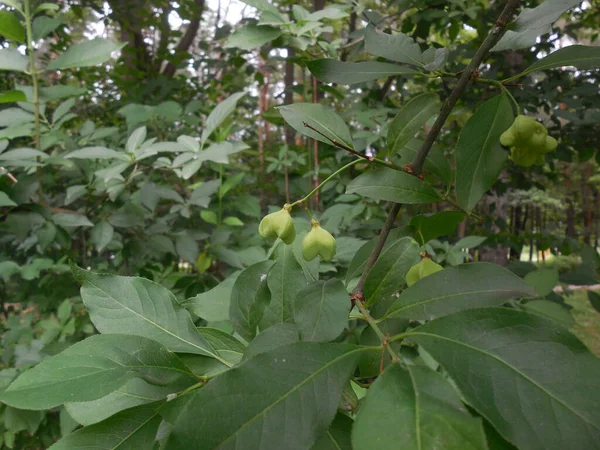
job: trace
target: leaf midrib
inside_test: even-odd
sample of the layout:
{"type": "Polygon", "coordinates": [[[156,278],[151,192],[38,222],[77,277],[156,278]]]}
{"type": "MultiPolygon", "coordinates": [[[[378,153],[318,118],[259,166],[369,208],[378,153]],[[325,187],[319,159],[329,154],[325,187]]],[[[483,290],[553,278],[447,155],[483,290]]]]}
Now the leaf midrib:
{"type": "Polygon", "coordinates": [[[258,413],[256,414],[239,427],[230,435],[213,448],[215,449],[220,448],[226,442],[237,435],[239,432],[258,418],[262,416],[286,399],[322,372],[346,357],[356,352],[362,352],[369,349],[362,348],[358,348],[350,351],[343,354],[328,362],[312,373],[300,383],[295,386],[258,413]]]}
{"type": "Polygon", "coordinates": [[[595,429],[600,431],[600,427],[591,422],[577,411],[573,409],[561,399],[557,397],[552,393],[525,374],[523,373],[506,361],[493,354],[482,349],[466,343],[444,336],[438,334],[416,331],[418,332],[410,332],[406,333],[406,337],[420,335],[445,340],[459,346],[463,346],[469,349],[483,354],[499,362],[515,372],[517,374],[550,397],[550,398],[554,400],[570,411],[586,423],[590,425],[595,429]]]}

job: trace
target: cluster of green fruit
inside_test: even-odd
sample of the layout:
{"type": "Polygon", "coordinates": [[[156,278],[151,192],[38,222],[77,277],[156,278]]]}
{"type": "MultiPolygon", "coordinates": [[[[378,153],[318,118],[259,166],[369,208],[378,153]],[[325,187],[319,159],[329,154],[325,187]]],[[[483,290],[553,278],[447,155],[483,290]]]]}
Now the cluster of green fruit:
{"type": "Polygon", "coordinates": [[[525,167],[529,167],[533,165],[543,165],[545,161],[545,153],[551,152],[555,150],[557,146],[557,141],[553,137],[549,136],[545,127],[534,119],[523,115],[518,115],[509,129],[500,136],[500,142],[503,146],[510,147],[511,155],[511,159],[518,165],[525,167]]]}
{"type": "MultiPolygon", "coordinates": [[[[325,261],[329,261],[335,256],[336,250],[336,242],[334,237],[327,231],[321,227],[319,222],[313,219],[311,222],[311,230],[305,237],[303,241],[303,248],[302,253],[305,260],[310,261],[319,256],[325,261]]],[[[285,244],[289,245],[293,243],[296,236],[296,232],[293,220],[290,214],[291,206],[286,204],[281,210],[270,214],[264,217],[260,223],[259,228],[259,234],[264,238],[280,238],[285,244]]]]}

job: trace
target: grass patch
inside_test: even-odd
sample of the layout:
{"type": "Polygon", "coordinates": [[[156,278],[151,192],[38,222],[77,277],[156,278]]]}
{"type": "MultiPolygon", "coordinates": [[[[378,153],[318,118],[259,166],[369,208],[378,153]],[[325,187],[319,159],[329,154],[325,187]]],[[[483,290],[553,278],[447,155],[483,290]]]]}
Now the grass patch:
{"type": "Polygon", "coordinates": [[[578,338],[584,342],[593,353],[600,357],[600,313],[595,310],[588,301],[587,292],[583,289],[574,291],[569,297],[565,296],[565,301],[574,308],[571,311],[576,323],[571,330],[578,338]]]}

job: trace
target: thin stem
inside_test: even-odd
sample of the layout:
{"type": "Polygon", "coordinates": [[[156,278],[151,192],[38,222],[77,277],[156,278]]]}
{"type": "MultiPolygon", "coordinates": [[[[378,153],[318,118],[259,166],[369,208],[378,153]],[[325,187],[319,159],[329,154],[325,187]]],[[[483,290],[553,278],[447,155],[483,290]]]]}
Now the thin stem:
{"type": "Polygon", "coordinates": [[[292,207],[307,201],[316,193],[330,181],[342,172],[360,161],[361,160],[354,160],[337,170],[328,177],[303,198],[292,203],[291,203],[290,207],[292,207]]]}
{"type": "Polygon", "coordinates": [[[520,106],[512,94],[507,88],[503,82],[497,80],[489,79],[484,79],[480,78],[476,81],[483,83],[490,84],[498,87],[509,99],[513,104],[515,108],[517,115],[521,114],[521,108],[520,106]]]}
{"type": "Polygon", "coordinates": [[[369,157],[364,155],[352,148],[343,144],[338,141],[327,136],[320,131],[308,124],[309,123],[303,122],[304,126],[308,128],[317,133],[326,139],[331,142],[332,145],[341,149],[345,150],[363,160],[387,167],[395,170],[405,172],[405,169],[391,162],[386,161],[373,157],[369,157]]]}
{"type": "Polygon", "coordinates": [[[40,112],[39,89],[38,77],[39,73],[35,66],[35,54],[32,40],[33,36],[32,25],[32,18],[30,10],[30,0],[25,0],[24,5],[24,18],[25,16],[27,46],[29,61],[29,72],[31,76],[32,83],[34,110],[35,136],[34,135],[35,146],[37,150],[40,150],[41,132],[40,112]]]}
{"type": "Polygon", "coordinates": [[[223,170],[223,166],[221,163],[219,166],[219,193],[218,198],[219,196],[218,209],[218,218],[217,225],[219,228],[222,222],[222,196],[223,198],[222,191],[223,170]]]}
{"type": "Polygon", "coordinates": [[[509,0],[501,13],[492,30],[481,45],[468,65],[462,72],[456,85],[448,97],[437,118],[434,124],[416,155],[412,163],[412,167],[416,174],[420,173],[426,158],[442,128],[465,88],[466,88],[474,73],[492,48],[500,39],[504,35],[508,21],[510,20],[519,4],[519,0],[509,0]]]}
{"type": "Polygon", "coordinates": [[[368,323],[373,329],[384,346],[392,358],[392,362],[400,362],[401,360],[399,356],[387,343],[389,343],[389,339],[381,329],[373,317],[369,313],[361,301],[357,299],[354,302],[357,307],[363,315],[368,323]]]}

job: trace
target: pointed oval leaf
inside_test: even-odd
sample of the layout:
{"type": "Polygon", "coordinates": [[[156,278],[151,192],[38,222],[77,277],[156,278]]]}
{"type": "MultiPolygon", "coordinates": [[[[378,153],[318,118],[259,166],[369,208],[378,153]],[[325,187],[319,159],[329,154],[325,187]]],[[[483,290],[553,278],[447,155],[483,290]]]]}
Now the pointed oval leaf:
{"type": "Polygon", "coordinates": [[[406,204],[424,204],[433,203],[442,200],[432,187],[418,178],[405,172],[384,168],[374,170],[370,172],[360,175],[351,182],[347,187],[346,193],[350,194],[355,193],[376,200],[383,200],[406,204]]]}
{"type": "Polygon", "coordinates": [[[307,62],[307,66],[311,73],[319,80],[326,83],[335,83],[343,85],[350,85],[379,79],[397,75],[410,75],[418,72],[410,68],[394,64],[374,61],[352,62],[339,61],[331,59],[320,59],[307,62]]]}
{"type": "Polygon", "coordinates": [[[600,440],[600,390],[597,375],[600,371],[600,360],[591,354],[580,341],[555,322],[537,315],[506,308],[488,308],[461,312],[434,320],[407,333],[411,340],[424,347],[448,372],[470,405],[486,418],[502,436],[519,448],[555,450],[574,449],[596,449],[600,440]]]}
{"type": "Polygon", "coordinates": [[[461,401],[456,391],[442,375],[424,366],[408,366],[404,368],[397,364],[390,366],[378,377],[369,390],[364,402],[360,407],[352,433],[353,450],[385,450],[396,448],[406,450],[487,450],[486,438],[484,433],[481,419],[472,417],[461,401]]]}
{"type": "Polygon", "coordinates": [[[116,43],[106,39],[100,38],[96,38],[91,40],[82,42],[69,47],[65,52],[49,63],[46,70],[61,70],[71,68],[93,66],[106,62],[110,57],[112,52],[117,51],[124,47],[127,44],[116,43]]]}
{"type": "Polygon", "coordinates": [[[0,11],[0,36],[4,36],[4,37],[19,43],[24,43],[25,39],[25,29],[20,20],[11,12],[6,11],[2,10],[4,11],[0,11]]]}
{"type": "Polygon", "coordinates": [[[418,44],[410,37],[402,33],[397,33],[392,35],[378,32],[372,25],[368,25],[365,32],[365,43],[366,51],[373,55],[382,57],[397,62],[410,64],[419,67],[423,67],[422,57],[422,53],[418,44]]]}
{"type": "Polygon", "coordinates": [[[343,119],[330,108],[320,104],[306,103],[298,103],[290,105],[284,106],[278,108],[285,121],[293,128],[297,131],[316,140],[332,145],[332,140],[351,148],[353,147],[351,135],[349,130],[343,119]],[[322,135],[305,126],[305,123],[319,131],[322,135]]]}
{"type": "Polygon", "coordinates": [[[0,191],[0,207],[14,206],[18,206],[17,205],[5,192],[0,191]]]}
{"type": "Polygon", "coordinates": [[[499,175],[508,157],[508,152],[502,148],[499,139],[501,134],[509,128],[515,119],[510,102],[503,93],[489,100],[479,107],[461,130],[455,150],[456,168],[456,195],[458,204],[467,211],[471,211],[487,190],[492,187],[499,175]]]}
{"type": "Polygon", "coordinates": [[[523,280],[505,268],[491,263],[477,262],[450,267],[423,278],[400,294],[383,317],[390,318],[406,318],[416,320],[428,320],[462,310],[476,308],[498,306],[513,298],[535,295],[534,289],[523,280]]]}
{"type": "Polygon", "coordinates": [[[351,305],[348,294],[342,282],[335,279],[324,281],[317,281],[310,284],[299,291],[294,304],[294,320],[301,339],[305,341],[332,341],[342,333],[347,324],[351,305]]]}
{"type": "Polygon", "coordinates": [[[159,426],[162,420],[160,413],[165,401],[161,401],[150,404],[139,406],[122,411],[103,421],[83,428],[67,435],[51,446],[48,450],[80,450],[93,448],[98,449],[139,450],[153,448],[159,426]]]}
{"type": "Polygon", "coordinates": [[[95,335],[73,345],[57,355],[43,361],[17,378],[1,395],[1,401],[12,406],[27,409],[48,409],[70,401],[84,401],[95,400],[108,394],[119,388],[132,378],[139,377],[155,384],[166,384],[183,374],[192,375],[179,359],[156,341],[136,336],[113,334],[115,335],[95,335]]]}
{"type": "Polygon", "coordinates": [[[52,215],[51,218],[54,224],[64,227],[92,227],[95,225],[85,216],[80,214],[70,213],[58,213],[52,215]]]}
{"type": "Polygon", "coordinates": [[[223,362],[229,364],[217,355],[205,338],[197,331],[188,312],[179,305],[174,295],[164,287],[147,279],[94,273],[74,266],[73,272],[82,285],[81,295],[93,323],[101,333],[122,333],[143,336],[158,341],[172,351],[210,356],[223,362]]]}
{"type": "Polygon", "coordinates": [[[204,144],[210,136],[223,122],[234,111],[238,101],[247,93],[244,92],[239,92],[232,95],[217,105],[210,113],[206,120],[202,134],[200,147],[204,147],[204,144]]]}
{"type": "Polygon", "coordinates": [[[128,160],[127,155],[117,151],[103,147],[87,147],[71,152],[64,156],[67,159],[73,158],[78,159],[115,159],[128,160]]]}
{"type": "Polygon", "coordinates": [[[17,50],[12,48],[2,48],[0,51],[0,70],[16,71],[21,72],[26,72],[29,66],[29,62],[28,58],[17,50]]]}
{"type": "Polygon", "coordinates": [[[250,341],[256,336],[258,327],[263,317],[264,312],[271,299],[271,295],[267,283],[267,274],[273,265],[273,261],[264,261],[255,264],[249,267],[242,272],[236,280],[231,291],[231,298],[229,310],[229,316],[235,330],[246,340],[250,341]]]}
{"type": "Polygon", "coordinates": [[[162,416],[173,425],[164,450],[191,448],[198,450],[219,449],[250,449],[257,450],[310,448],[327,430],[336,412],[342,392],[362,350],[352,345],[306,342],[299,342],[254,356],[241,365],[224,373],[210,382],[203,388],[169,403],[162,416]]]}
{"type": "Polygon", "coordinates": [[[278,38],[282,33],[279,29],[269,26],[262,26],[254,24],[250,24],[237,30],[231,35],[230,35],[225,44],[224,48],[239,48],[243,50],[249,50],[264,45],[273,40],[278,38]]]}
{"type": "Polygon", "coordinates": [[[389,127],[387,137],[387,142],[390,152],[396,153],[406,145],[439,110],[439,100],[437,94],[433,93],[424,93],[416,96],[406,103],[394,118],[389,127]]]}
{"type": "Polygon", "coordinates": [[[509,79],[514,79],[532,72],[551,69],[559,67],[569,66],[573,66],[580,70],[593,69],[600,67],[600,47],[577,45],[574,45],[562,48],[541,59],[533,64],[520,74],[509,79]]]}
{"type": "Polygon", "coordinates": [[[405,277],[408,270],[420,261],[420,246],[415,240],[409,237],[406,237],[399,240],[386,249],[380,256],[369,272],[365,280],[364,289],[364,294],[367,305],[373,305],[383,300],[387,299],[406,285],[405,277]]]}

